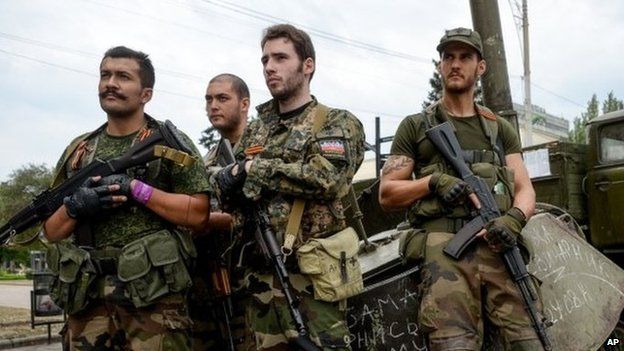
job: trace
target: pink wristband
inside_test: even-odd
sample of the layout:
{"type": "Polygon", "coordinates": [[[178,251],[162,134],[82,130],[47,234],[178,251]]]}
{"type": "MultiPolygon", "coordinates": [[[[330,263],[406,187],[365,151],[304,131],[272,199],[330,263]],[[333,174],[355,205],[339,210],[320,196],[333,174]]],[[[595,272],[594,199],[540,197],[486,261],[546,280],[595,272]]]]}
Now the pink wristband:
{"type": "Polygon", "coordinates": [[[153,187],[149,185],[137,180],[136,184],[132,190],[132,195],[135,200],[140,203],[144,205],[149,201],[152,195],[153,191],[153,187]]]}

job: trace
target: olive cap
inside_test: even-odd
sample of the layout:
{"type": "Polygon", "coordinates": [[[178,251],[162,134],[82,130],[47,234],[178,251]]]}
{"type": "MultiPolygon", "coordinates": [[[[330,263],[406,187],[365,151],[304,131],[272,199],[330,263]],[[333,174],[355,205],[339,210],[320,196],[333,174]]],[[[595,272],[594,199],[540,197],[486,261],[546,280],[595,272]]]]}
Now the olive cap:
{"type": "Polygon", "coordinates": [[[478,32],[468,28],[459,27],[451,30],[446,30],[444,35],[441,39],[436,49],[441,54],[446,46],[447,45],[452,42],[460,42],[468,45],[474,48],[478,52],[481,57],[483,57],[482,46],[482,42],[481,37],[478,32]]]}

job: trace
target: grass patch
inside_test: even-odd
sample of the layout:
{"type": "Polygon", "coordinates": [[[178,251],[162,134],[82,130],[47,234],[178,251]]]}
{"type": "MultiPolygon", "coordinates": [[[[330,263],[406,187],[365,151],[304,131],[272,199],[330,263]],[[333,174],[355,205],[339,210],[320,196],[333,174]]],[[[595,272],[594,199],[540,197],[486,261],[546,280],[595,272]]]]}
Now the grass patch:
{"type": "Polygon", "coordinates": [[[0,281],[13,280],[26,280],[28,276],[20,274],[3,273],[1,274],[0,275],[0,281]]]}

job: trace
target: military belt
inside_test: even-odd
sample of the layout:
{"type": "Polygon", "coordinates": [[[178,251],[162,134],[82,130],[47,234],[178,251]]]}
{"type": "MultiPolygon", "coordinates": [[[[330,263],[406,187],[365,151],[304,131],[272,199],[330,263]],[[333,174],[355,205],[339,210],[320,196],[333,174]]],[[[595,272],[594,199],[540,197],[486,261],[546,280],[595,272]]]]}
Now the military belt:
{"type": "Polygon", "coordinates": [[[440,232],[457,233],[465,224],[469,222],[469,219],[463,218],[437,218],[422,222],[417,224],[416,227],[424,229],[428,232],[440,232]]]}

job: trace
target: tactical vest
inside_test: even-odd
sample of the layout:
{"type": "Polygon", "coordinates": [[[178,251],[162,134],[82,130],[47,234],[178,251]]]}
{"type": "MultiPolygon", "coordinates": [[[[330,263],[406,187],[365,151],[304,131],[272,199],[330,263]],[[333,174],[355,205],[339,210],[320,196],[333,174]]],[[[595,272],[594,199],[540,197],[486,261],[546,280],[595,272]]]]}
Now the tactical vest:
{"type": "MultiPolygon", "coordinates": [[[[483,179],[489,187],[502,213],[512,207],[514,194],[514,174],[512,169],[506,166],[502,141],[498,133],[498,123],[493,112],[482,106],[475,104],[485,137],[489,140],[490,150],[464,150],[464,159],[470,166],[473,173],[483,179]]],[[[470,201],[461,205],[450,207],[441,201],[436,194],[430,194],[417,201],[408,209],[407,216],[412,226],[428,229],[430,231],[442,231],[455,232],[461,228],[465,222],[473,217],[474,208],[470,201]]],[[[440,103],[436,102],[421,113],[413,117],[417,123],[422,123],[424,128],[420,128],[422,134],[416,139],[420,150],[427,150],[420,161],[417,161],[414,167],[414,175],[416,179],[424,177],[437,171],[458,177],[458,175],[453,168],[435,148],[425,136],[424,131],[449,119],[441,109],[440,103]],[[431,147],[420,147],[422,143],[429,143],[431,147]]]]}
{"type": "MultiPolygon", "coordinates": [[[[128,296],[136,308],[150,305],[166,294],[182,292],[191,286],[191,279],[187,267],[191,265],[197,254],[190,235],[171,226],[145,236],[140,237],[121,248],[108,247],[95,250],[90,248],[93,244],[89,221],[79,221],[74,232],[75,244],[65,241],[49,245],[47,257],[48,265],[54,277],[51,287],[51,294],[54,301],[70,315],[80,312],[95,301],[103,297],[103,283],[97,281],[107,275],[117,275],[118,279],[125,284],[128,296]]],[[[106,123],[94,131],[80,136],[74,140],[66,150],[58,167],[53,186],[57,186],[94,160],[100,138],[106,127],[106,123]]],[[[162,165],[162,158],[158,158],[144,165],[129,168],[126,172],[131,177],[151,183],[160,176],[162,165]]],[[[147,122],[138,132],[131,145],[141,141],[160,128],[168,128],[145,113],[147,122]]],[[[161,157],[170,158],[169,154],[161,157]]]]}
{"type": "MultiPolygon", "coordinates": [[[[76,138],[65,151],[61,161],[60,167],[56,171],[52,186],[53,188],[72,176],[78,171],[93,162],[97,149],[99,141],[108,123],[105,123],[93,131],[82,135],[76,138]]],[[[149,162],[147,166],[139,166],[128,169],[127,174],[134,178],[141,180],[154,179],[160,175],[161,162],[160,158],[153,161],[149,162]]],[[[146,125],[140,129],[132,142],[130,146],[134,145],[138,141],[147,136],[150,131],[159,128],[159,122],[145,113],[146,125]]]]}

